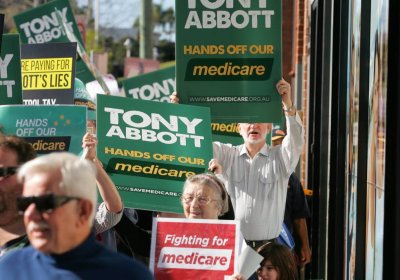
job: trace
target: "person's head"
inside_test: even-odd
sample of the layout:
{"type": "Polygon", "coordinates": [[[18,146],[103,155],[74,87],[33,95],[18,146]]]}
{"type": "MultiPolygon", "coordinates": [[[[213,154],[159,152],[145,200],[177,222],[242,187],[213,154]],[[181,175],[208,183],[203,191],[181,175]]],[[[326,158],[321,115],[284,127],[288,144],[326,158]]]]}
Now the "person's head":
{"type": "Polygon", "coordinates": [[[281,145],[283,140],[286,135],[286,134],[283,130],[277,129],[279,130],[273,130],[272,136],[271,138],[272,146],[274,146],[281,145]]]}
{"type": "Polygon", "coordinates": [[[267,134],[271,131],[272,125],[271,123],[239,123],[238,126],[239,132],[242,137],[243,137],[245,144],[250,145],[261,145],[265,144],[267,134]]]}
{"type": "Polygon", "coordinates": [[[257,270],[258,279],[263,280],[293,280],[297,279],[297,268],[294,257],[291,251],[286,246],[272,242],[265,244],[259,248],[258,248],[257,252],[264,257],[263,261],[261,263],[261,267],[257,270]]]}
{"type": "Polygon", "coordinates": [[[189,177],[184,183],[181,200],[184,212],[186,218],[207,219],[218,219],[218,216],[225,214],[228,210],[228,195],[224,185],[214,174],[202,173],[204,174],[199,174],[189,177]]]}
{"type": "Polygon", "coordinates": [[[28,237],[33,247],[42,252],[60,254],[68,251],[82,243],[90,233],[96,208],[97,197],[96,182],[96,172],[93,164],[72,154],[63,152],[64,153],[54,153],[37,158],[23,165],[18,172],[18,180],[23,186],[22,196],[18,200],[18,209],[24,213],[24,221],[28,237]]]}
{"type": "Polygon", "coordinates": [[[36,157],[36,153],[30,144],[23,139],[15,136],[0,135],[0,227],[10,225],[17,221],[20,221],[16,204],[16,198],[20,196],[22,192],[22,186],[18,183],[16,174],[18,166],[36,157]]]}

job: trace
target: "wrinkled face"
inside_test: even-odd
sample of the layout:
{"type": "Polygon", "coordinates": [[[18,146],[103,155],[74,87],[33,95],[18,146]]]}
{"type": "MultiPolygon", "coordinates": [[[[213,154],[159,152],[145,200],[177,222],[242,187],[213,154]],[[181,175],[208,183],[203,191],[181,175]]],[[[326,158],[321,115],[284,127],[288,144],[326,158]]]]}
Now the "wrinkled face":
{"type": "MultiPolygon", "coordinates": [[[[16,205],[16,198],[20,196],[22,192],[22,187],[17,181],[17,174],[12,174],[0,177],[0,226],[5,226],[18,219],[18,213],[16,205]]],[[[0,168],[13,167],[18,167],[18,160],[17,156],[15,152],[8,149],[0,148],[0,168]]]]}
{"type": "Polygon", "coordinates": [[[264,263],[264,264],[257,272],[258,276],[258,280],[278,280],[279,278],[279,273],[274,265],[268,260],[264,263]]]}
{"type": "MultiPolygon", "coordinates": [[[[44,253],[62,253],[67,251],[76,246],[76,240],[81,238],[80,233],[77,229],[80,227],[79,215],[80,211],[80,200],[72,200],[48,212],[39,212],[35,203],[30,204],[24,213],[24,221],[27,233],[32,246],[44,253]]],[[[59,186],[62,179],[61,171],[54,172],[39,172],[27,177],[23,186],[23,197],[34,196],[40,196],[48,194],[63,195],[59,186]]]]}
{"type": "Polygon", "coordinates": [[[190,184],[186,186],[182,195],[182,202],[184,213],[186,218],[201,219],[217,219],[221,211],[220,202],[221,199],[220,196],[215,189],[206,185],[190,184]]]}
{"type": "Polygon", "coordinates": [[[271,123],[240,123],[239,126],[239,131],[244,140],[245,143],[252,144],[258,144],[265,143],[267,134],[271,131],[271,123]]]}

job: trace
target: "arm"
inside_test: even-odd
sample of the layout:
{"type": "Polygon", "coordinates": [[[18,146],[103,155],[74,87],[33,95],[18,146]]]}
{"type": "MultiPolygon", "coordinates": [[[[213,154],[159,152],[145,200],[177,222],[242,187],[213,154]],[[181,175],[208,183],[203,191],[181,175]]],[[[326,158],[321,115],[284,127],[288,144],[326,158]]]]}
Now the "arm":
{"type": "Polygon", "coordinates": [[[83,143],[82,147],[87,150],[86,151],[85,159],[90,160],[94,163],[97,173],[96,179],[99,192],[107,208],[110,212],[117,213],[121,212],[123,208],[121,198],[114,184],[111,179],[105,171],[101,163],[96,156],[96,151],[97,139],[90,134],[86,133],[83,139],[83,143]]]}
{"type": "Polygon", "coordinates": [[[282,99],[283,110],[284,110],[286,116],[292,116],[296,115],[296,110],[293,103],[291,99],[291,89],[290,84],[283,79],[281,79],[276,85],[278,92],[280,95],[282,99]]]}
{"type": "Polygon", "coordinates": [[[287,136],[283,140],[281,148],[282,156],[284,163],[286,167],[286,171],[289,175],[294,171],[299,159],[303,148],[304,142],[304,128],[301,120],[296,110],[293,105],[291,98],[291,89],[289,83],[282,79],[278,82],[276,86],[279,93],[282,99],[283,109],[285,113],[286,120],[287,136]]]}
{"type": "Polygon", "coordinates": [[[218,160],[213,158],[214,159],[211,159],[208,165],[209,165],[208,169],[210,172],[214,172],[214,174],[222,174],[222,168],[221,164],[219,164],[218,160]]]}
{"type": "Polygon", "coordinates": [[[295,219],[294,222],[294,230],[297,235],[299,238],[301,244],[300,248],[300,252],[297,253],[297,254],[302,265],[304,265],[310,262],[311,260],[311,250],[309,246],[308,233],[306,221],[305,217],[300,219],[295,219]]]}
{"type": "MultiPolygon", "coordinates": [[[[216,159],[211,159],[209,163],[209,168],[207,169],[211,172],[213,172],[216,177],[226,186],[227,182],[226,178],[222,175],[223,168],[218,162],[216,159]]],[[[233,220],[235,219],[235,215],[231,198],[229,194],[228,195],[228,212],[227,212],[221,216],[218,217],[218,219],[223,220],[233,220]]]]}
{"type": "Polygon", "coordinates": [[[291,198],[290,201],[291,205],[290,209],[293,226],[293,233],[299,241],[296,247],[296,254],[298,258],[299,263],[304,265],[310,262],[311,258],[311,251],[309,245],[308,232],[307,227],[306,218],[310,217],[310,213],[302,185],[295,173],[290,176],[289,182],[288,195],[291,194],[291,198]]]}

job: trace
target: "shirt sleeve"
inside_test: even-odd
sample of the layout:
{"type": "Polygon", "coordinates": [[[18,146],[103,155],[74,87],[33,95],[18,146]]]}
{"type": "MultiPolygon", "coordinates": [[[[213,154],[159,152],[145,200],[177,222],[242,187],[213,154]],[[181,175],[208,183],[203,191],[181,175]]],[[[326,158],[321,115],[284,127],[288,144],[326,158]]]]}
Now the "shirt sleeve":
{"type": "Polygon", "coordinates": [[[108,210],[104,202],[102,202],[98,207],[95,215],[94,226],[96,235],[97,234],[101,233],[113,227],[121,220],[123,214],[123,210],[117,213],[112,212],[108,210]]]}
{"type": "Polygon", "coordinates": [[[284,137],[281,148],[282,156],[285,166],[287,174],[291,174],[295,169],[301,154],[303,148],[304,142],[304,128],[301,120],[297,112],[295,116],[286,116],[286,123],[287,133],[286,137],[284,137]]]}
{"type": "Polygon", "coordinates": [[[227,170],[231,166],[233,157],[235,153],[234,152],[235,148],[230,144],[226,144],[218,142],[213,142],[213,156],[218,162],[222,167],[224,175],[227,170]]]}

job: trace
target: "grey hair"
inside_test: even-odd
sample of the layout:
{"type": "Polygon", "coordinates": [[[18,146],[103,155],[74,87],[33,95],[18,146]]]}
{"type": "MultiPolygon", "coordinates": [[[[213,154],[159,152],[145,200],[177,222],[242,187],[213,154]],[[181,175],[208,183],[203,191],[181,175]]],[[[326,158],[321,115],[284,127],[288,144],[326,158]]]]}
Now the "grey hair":
{"type": "Polygon", "coordinates": [[[40,172],[49,172],[59,170],[63,176],[59,186],[64,193],[69,196],[73,196],[89,200],[93,206],[92,212],[90,218],[90,226],[92,226],[96,210],[97,201],[96,170],[93,164],[89,160],[81,159],[77,156],[66,152],[59,152],[57,153],[52,153],[47,155],[41,156],[22,165],[18,172],[18,180],[22,185],[26,179],[35,173],[40,172]]]}
{"type": "Polygon", "coordinates": [[[223,182],[220,180],[214,175],[210,173],[200,173],[202,174],[197,174],[187,178],[184,184],[182,192],[184,192],[186,188],[189,184],[193,184],[204,185],[208,186],[214,189],[220,196],[221,200],[219,200],[219,205],[221,210],[219,216],[221,216],[226,213],[227,213],[229,209],[229,205],[228,201],[229,197],[223,182]]]}

